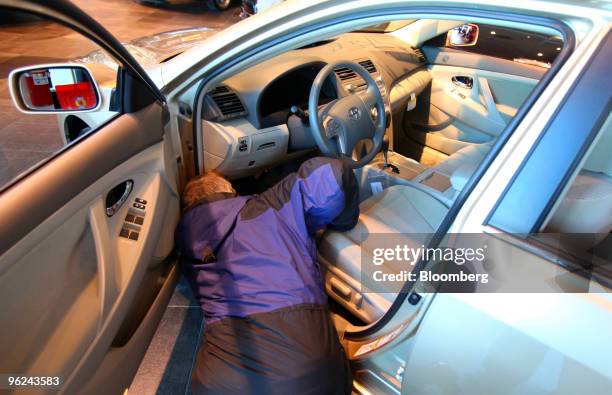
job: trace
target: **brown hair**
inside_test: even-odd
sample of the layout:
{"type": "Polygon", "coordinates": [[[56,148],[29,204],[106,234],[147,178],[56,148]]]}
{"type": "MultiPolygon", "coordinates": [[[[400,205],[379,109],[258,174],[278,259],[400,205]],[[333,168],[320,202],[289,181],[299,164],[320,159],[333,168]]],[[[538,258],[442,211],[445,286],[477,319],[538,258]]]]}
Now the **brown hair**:
{"type": "Polygon", "coordinates": [[[231,183],[219,174],[213,171],[210,171],[204,175],[190,181],[187,185],[183,193],[183,208],[186,210],[200,203],[210,202],[227,198],[233,197],[237,194],[233,188],[231,183]]]}

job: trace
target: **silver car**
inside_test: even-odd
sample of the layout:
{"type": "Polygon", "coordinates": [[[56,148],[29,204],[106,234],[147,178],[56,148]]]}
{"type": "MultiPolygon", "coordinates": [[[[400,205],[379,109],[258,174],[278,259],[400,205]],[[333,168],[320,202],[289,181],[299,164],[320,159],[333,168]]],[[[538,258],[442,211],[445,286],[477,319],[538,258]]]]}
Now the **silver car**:
{"type": "MultiPolygon", "coordinates": [[[[180,276],[174,249],[174,230],[180,215],[180,193],[188,180],[213,169],[254,194],[283,170],[315,154],[339,157],[354,169],[360,188],[360,220],[348,233],[329,230],[317,235],[318,262],[335,325],[353,372],[354,394],[608,394],[612,385],[612,270],[612,133],[611,108],[612,10],[608,1],[544,0],[535,2],[390,0],[377,2],[354,0],[288,1],[234,25],[165,62],[145,67],[101,26],[68,1],[0,0],[0,7],[33,12],[90,38],[120,66],[116,71],[97,63],[67,61],[13,65],[8,83],[14,106],[23,117],[80,116],[107,110],[103,82],[96,77],[99,66],[112,71],[117,86],[111,116],[4,185],[0,199],[0,386],[21,394],[36,386],[41,393],[122,394],[149,372],[147,365],[136,375],[149,343],[161,344],[156,350],[179,353],[189,368],[200,339],[184,349],[176,336],[153,337],[167,308],[185,301],[173,293],[180,276]]],[[[34,132],[26,120],[21,135],[2,137],[4,142],[34,132]]],[[[172,327],[200,331],[187,318],[172,327]]],[[[169,383],[181,394],[188,384],[169,383]]]]}

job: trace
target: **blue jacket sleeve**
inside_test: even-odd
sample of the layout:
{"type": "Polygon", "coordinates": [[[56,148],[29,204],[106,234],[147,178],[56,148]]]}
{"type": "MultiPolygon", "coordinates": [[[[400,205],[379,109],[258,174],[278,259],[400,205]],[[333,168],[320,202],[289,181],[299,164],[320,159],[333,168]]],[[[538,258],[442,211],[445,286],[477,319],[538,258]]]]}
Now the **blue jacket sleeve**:
{"type": "Polygon", "coordinates": [[[314,233],[318,230],[326,227],[337,230],[348,230],[356,225],[359,215],[359,191],[354,173],[348,166],[338,159],[326,158],[313,158],[303,163],[300,167],[297,174],[297,185],[302,196],[306,224],[310,233],[314,233]]]}

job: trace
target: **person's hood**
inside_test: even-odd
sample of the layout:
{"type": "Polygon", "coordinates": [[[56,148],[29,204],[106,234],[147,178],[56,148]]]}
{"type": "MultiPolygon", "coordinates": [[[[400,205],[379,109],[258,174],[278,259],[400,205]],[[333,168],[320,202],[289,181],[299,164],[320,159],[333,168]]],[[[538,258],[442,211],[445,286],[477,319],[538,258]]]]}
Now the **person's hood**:
{"type": "MultiPolygon", "coordinates": [[[[126,42],[122,43],[128,51],[138,62],[145,69],[164,62],[192,47],[201,43],[209,37],[217,33],[218,30],[206,27],[191,28],[153,34],[153,35],[142,37],[126,42]]],[[[95,50],[82,57],[75,59],[75,61],[83,63],[92,63],[103,64],[115,70],[117,69],[117,63],[104,50],[95,50]]]]}
{"type": "Polygon", "coordinates": [[[202,260],[207,253],[214,251],[232,230],[238,215],[246,202],[251,197],[245,196],[240,196],[235,198],[225,199],[210,203],[198,205],[188,210],[184,215],[178,225],[175,236],[175,244],[181,256],[191,259],[202,260]]]}

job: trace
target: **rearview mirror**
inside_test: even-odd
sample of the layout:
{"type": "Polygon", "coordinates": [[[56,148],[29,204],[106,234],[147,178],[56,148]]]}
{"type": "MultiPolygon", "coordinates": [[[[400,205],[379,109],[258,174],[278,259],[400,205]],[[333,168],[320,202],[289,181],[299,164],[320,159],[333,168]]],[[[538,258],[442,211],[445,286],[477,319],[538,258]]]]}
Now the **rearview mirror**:
{"type": "Polygon", "coordinates": [[[465,24],[454,28],[448,31],[447,36],[446,42],[446,46],[472,46],[476,44],[478,39],[479,33],[479,27],[474,24],[465,24]]]}
{"type": "Polygon", "coordinates": [[[66,65],[48,65],[34,66],[13,70],[9,76],[11,96],[16,107],[21,111],[27,113],[57,113],[95,111],[100,105],[100,94],[97,86],[89,70],[83,65],[70,64],[66,65]]]}

